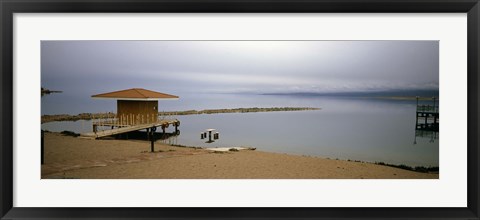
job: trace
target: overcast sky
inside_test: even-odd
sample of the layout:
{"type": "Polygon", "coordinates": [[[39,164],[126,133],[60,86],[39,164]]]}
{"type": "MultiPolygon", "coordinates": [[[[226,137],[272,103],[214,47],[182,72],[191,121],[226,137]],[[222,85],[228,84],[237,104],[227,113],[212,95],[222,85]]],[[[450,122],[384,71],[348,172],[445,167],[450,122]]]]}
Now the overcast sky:
{"type": "Polygon", "coordinates": [[[370,91],[400,89],[438,89],[439,79],[439,45],[437,41],[42,41],[41,56],[42,86],[50,89],[68,91],[75,93],[93,94],[131,88],[144,88],[174,94],[197,93],[233,93],[341,92],[370,91]]]}

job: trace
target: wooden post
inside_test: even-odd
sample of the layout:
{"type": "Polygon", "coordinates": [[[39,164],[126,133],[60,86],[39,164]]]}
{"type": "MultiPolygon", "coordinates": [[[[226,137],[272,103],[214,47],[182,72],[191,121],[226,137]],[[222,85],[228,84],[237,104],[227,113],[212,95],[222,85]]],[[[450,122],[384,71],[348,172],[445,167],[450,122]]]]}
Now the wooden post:
{"type": "Polygon", "coordinates": [[[151,130],[150,133],[151,149],[151,152],[154,152],[154,137],[153,130],[151,130]]]}
{"type": "Polygon", "coordinates": [[[418,104],[419,96],[416,96],[416,129],[418,125],[418,104]]]}
{"type": "Polygon", "coordinates": [[[418,126],[418,112],[416,112],[416,126],[418,126]]]}
{"type": "Polygon", "coordinates": [[[43,166],[44,162],[44,130],[41,130],[41,163],[43,166]]]}
{"type": "Polygon", "coordinates": [[[209,142],[213,141],[212,140],[212,131],[209,131],[209,142]]]}
{"type": "Polygon", "coordinates": [[[150,134],[151,146],[151,152],[154,152],[154,145],[155,139],[154,132],[156,131],[156,127],[152,127],[150,130],[150,134]]]}
{"type": "Polygon", "coordinates": [[[425,127],[427,127],[427,126],[428,120],[427,122],[428,118],[428,113],[424,113],[425,121],[425,127]]]}

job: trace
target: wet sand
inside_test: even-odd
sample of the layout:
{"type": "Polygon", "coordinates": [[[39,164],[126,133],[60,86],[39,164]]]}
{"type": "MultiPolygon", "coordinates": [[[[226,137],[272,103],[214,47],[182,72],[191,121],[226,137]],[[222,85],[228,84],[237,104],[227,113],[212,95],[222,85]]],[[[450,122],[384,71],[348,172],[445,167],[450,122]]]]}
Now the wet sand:
{"type": "Polygon", "coordinates": [[[236,152],[213,152],[208,150],[165,145],[157,141],[155,145],[155,152],[150,154],[150,142],[139,140],[95,140],[71,137],[57,133],[47,132],[45,136],[45,163],[42,167],[42,178],[103,179],[363,179],[438,179],[439,174],[422,173],[369,163],[328,159],[315,157],[283,154],[250,150],[244,150],[236,152]]]}

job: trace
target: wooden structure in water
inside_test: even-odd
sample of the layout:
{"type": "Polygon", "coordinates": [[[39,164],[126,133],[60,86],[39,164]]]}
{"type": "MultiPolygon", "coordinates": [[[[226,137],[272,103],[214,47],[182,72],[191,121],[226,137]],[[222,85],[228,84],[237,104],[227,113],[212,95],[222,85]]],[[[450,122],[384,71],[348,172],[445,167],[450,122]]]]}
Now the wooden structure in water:
{"type": "Polygon", "coordinates": [[[131,89],[123,90],[100,94],[92,95],[92,98],[99,99],[117,99],[117,118],[120,124],[127,124],[132,125],[142,123],[155,123],[158,116],[158,100],[176,100],[180,97],[174,95],[166,94],[140,88],[133,88],[131,89]]]}
{"type": "Polygon", "coordinates": [[[208,134],[208,136],[209,140],[205,143],[212,143],[216,141],[213,141],[219,139],[219,132],[217,132],[213,133],[213,132],[217,130],[215,129],[206,129],[205,132],[201,133],[201,139],[203,139],[207,137],[207,132],[208,134]],[[213,134],[213,136],[214,140],[212,140],[212,132],[213,134]]]}
{"type": "Polygon", "coordinates": [[[437,105],[436,107],[436,99],[435,97],[431,98],[433,99],[433,105],[419,105],[418,102],[419,97],[417,97],[416,118],[416,130],[433,131],[439,132],[439,109],[437,105]]]}
{"type": "Polygon", "coordinates": [[[165,120],[157,119],[157,121],[151,121],[147,123],[129,124],[119,124],[118,120],[113,119],[113,120],[102,121],[94,122],[93,125],[93,131],[88,133],[81,134],[81,137],[98,138],[116,135],[140,130],[147,129],[147,133],[151,129],[156,130],[157,127],[161,127],[163,133],[166,134],[166,129],[171,125],[175,127],[175,132],[178,133],[178,127],[181,123],[177,119],[165,120]],[[98,131],[98,127],[110,127],[111,129],[102,130],[98,131]]]}
{"type": "Polygon", "coordinates": [[[149,134],[152,138],[152,152],[153,150],[153,133],[156,131],[157,127],[161,127],[164,135],[167,128],[171,125],[175,127],[175,133],[178,133],[178,126],[180,125],[180,121],[176,119],[160,119],[158,113],[158,100],[175,100],[180,97],[139,88],[137,88],[124,90],[94,95],[91,98],[104,99],[117,99],[117,113],[114,118],[100,119],[92,124],[92,132],[81,134],[81,137],[92,138],[98,138],[122,134],[135,131],[146,129],[149,134]],[[105,128],[106,127],[111,129],[101,130],[99,132],[99,127],[105,128]]]}

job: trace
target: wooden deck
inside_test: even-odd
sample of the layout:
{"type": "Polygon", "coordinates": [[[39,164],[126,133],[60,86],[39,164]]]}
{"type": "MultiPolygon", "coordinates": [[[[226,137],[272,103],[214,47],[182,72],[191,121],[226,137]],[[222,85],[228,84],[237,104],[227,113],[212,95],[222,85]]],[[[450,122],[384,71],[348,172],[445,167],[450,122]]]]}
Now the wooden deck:
{"type": "MultiPolygon", "coordinates": [[[[163,131],[166,131],[163,129],[167,127],[170,125],[177,126],[175,127],[179,126],[179,122],[176,118],[171,120],[160,120],[156,122],[152,123],[139,124],[133,125],[119,125],[112,123],[106,123],[104,122],[96,124],[94,123],[93,127],[98,126],[110,126],[115,128],[101,131],[82,133],[80,137],[93,139],[110,136],[119,134],[126,133],[139,130],[146,129],[154,127],[162,127],[163,131]]],[[[96,130],[95,127],[94,130],[96,130]]]]}

